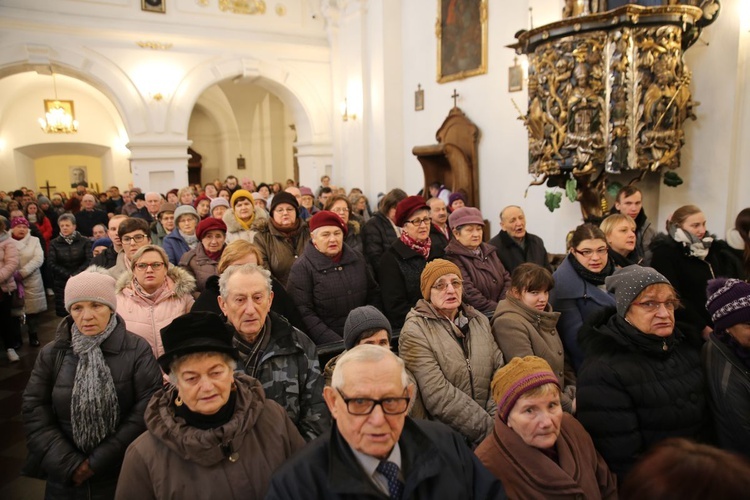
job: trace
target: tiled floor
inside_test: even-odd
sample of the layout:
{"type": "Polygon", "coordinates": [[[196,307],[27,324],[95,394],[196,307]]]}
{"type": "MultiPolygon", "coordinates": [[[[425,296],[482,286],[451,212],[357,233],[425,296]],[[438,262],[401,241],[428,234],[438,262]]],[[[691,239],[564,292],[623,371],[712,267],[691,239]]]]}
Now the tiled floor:
{"type": "MultiPolygon", "coordinates": [[[[23,466],[27,453],[21,419],[21,401],[23,392],[36,359],[37,354],[41,348],[33,348],[28,345],[28,339],[24,332],[24,346],[18,350],[20,361],[16,363],[9,363],[4,352],[0,348],[0,500],[28,500],[43,499],[45,482],[20,476],[20,471],[23,466]]],[[[59,320],[54,313],[54,304],[51,302],[51,309],[42,316],[39,332],[40,341],[44,344],[52,340],[59,320]]]]}

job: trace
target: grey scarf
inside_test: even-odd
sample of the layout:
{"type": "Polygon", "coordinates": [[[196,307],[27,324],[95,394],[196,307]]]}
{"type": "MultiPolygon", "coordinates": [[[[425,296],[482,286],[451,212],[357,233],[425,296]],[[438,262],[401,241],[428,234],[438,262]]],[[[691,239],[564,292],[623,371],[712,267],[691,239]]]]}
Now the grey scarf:
{"type": "Polygon", "coordinates": [[[117,316],[113,313],[107,326],[102,333],[92,336],[83,335],[74,323],[71,327],[73,352],[79,357],[73,386],[71,401],[71,414],[73,438],[77,447],[85,453],[89,453],[117,428],[120,410],[115,386],[111,372],[105,361],[100,345],[111,335],[117,324],[117,316]]]}
{"type": "Polygon", "coordinates": [[[71,245],[78,235],[79,234],[76,230],[74,232],[67,236],[60,234],[60,237],[69,245],[71,245]]]}
{"type": "Polygon", "coordinates": [[[190,249],[194,249],[197,245],[198,243],[198,239],[195,233],[191,235],[186,234],[181,231],[179,231],[180,236],[181,235],[188,245],[190,249]]]}

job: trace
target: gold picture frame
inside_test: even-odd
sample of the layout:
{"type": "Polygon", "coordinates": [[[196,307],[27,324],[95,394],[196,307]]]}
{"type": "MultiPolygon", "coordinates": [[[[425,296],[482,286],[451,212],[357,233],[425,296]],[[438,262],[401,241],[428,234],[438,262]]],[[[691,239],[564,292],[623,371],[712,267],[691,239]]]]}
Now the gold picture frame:
{"type": "Polygon", "coordinates": [[[488,69],[487,59],[488,43],[488,5],[487,0],[438,0],[438,17],[436,22],[437,52],[437,83],[444,83],[469,77],[487,73],[488,69]]]}
{"type": "Polygon", "coordinates": [[[161,13],[166,13],[166,0],[141,0],[141,5],[142,11],[161,13]]]}
{"type": "Polygon", "coordinates": [[[75,120],[74,103],[72,100],[67,100],[45,99],[44,102],[45,115],[51,112],[55,109],[59,108],[64,110],[65,114],[70,116],[72,120],[75,120]]]}

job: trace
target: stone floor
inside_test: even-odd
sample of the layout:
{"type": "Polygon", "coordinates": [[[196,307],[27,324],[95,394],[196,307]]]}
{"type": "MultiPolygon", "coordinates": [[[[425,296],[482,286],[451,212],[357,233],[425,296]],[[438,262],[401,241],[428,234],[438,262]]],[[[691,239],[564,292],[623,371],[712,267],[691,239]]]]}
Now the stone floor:
{"type": "MultiPolygon", "coordinates": [[[[39,351],[41,347],[30,347],[24,330],[24,345],[17,351],[21,359],[16,363],[9,363],[4,352],[0,352],[0,499],[7,500],[43,499],[45,482],[19,476],[27,454],[21,418],[21,407],[22,395],[39,351]]],[[[50,309],[42,315],[39,333],[39,338],[43,345],[53,340],[59,319],[54,312],[54,303],[50,302],[50,309]]]]}

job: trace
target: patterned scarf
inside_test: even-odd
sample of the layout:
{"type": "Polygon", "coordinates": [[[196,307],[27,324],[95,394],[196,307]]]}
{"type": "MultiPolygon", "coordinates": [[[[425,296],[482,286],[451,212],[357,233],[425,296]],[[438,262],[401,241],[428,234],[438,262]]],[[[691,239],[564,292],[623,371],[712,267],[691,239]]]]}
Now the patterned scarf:
{"type": "Polygon", "coordinates": [[[117,324],[117,316],[113,313],[106,328],[99,335],[87,336],[82,334],[74,323],[71,328],[72,339],[71,343],[73,352],[78,356],[78,360],[71,397],[71,413],[73,440],[81,451],[88,454],[118,427],[120,410],[115,386],[111,372],[105,361],[100,345],[110,336],[117,324]]]}
{"type": "Polygon", "coordinates": [[[72,231],[74,232],[67,236],[60,234],[60,237],[69,245],[71,245],[78,236],[80,234],[76,231],[72,231]]]}
{"type": "Polygon", "coordinates": [[[674,224],[671,224],[669,228],[669,233],[675,241],[682,243],[683,247],[688,248],[691,256],[704,260],[708,254],[711,245],[713,241],[713,237],[704,237],[703,239],[699,239],[692,234],[678,227],[674,224]]]}
{"type": "Polygon", "coordinates": [[[409,236],[406,231],[402,231],[401,235],[399,237],[402,242],[408,247],[426,259],[430,252],[431,244],[431,240],[429,237],[423,241],[419,241],[409,236]]]}

